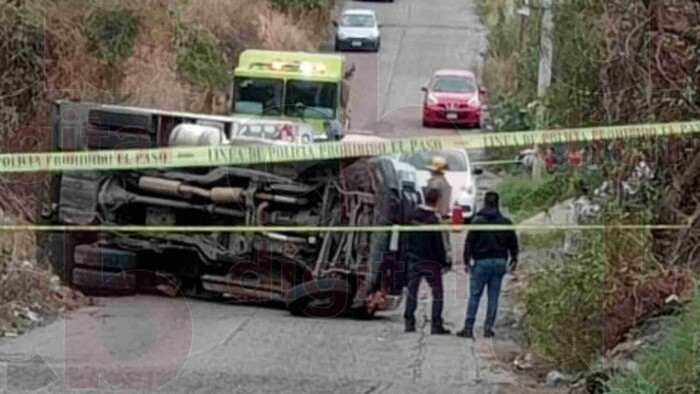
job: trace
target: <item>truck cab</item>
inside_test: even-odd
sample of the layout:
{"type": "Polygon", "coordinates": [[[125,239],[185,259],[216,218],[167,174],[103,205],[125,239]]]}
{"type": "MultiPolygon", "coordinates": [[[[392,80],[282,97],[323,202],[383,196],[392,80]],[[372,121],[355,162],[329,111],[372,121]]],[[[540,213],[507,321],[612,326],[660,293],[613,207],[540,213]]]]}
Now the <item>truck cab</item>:
{"type": "Polygon", "coordinates": [[[344,56],[336,54],[327,54],[258,50],[246,50],[240,54],[238,64],[234,72],[232,103],[232,115],[249,123],[254,123],[262,119],[284,122],[294,128],[294,132],[312,136],[312,140],[339,139],[338,134],[350,128],[350,119],[348,108],[350,89],[347,76],[346,63],[344,56]]]}

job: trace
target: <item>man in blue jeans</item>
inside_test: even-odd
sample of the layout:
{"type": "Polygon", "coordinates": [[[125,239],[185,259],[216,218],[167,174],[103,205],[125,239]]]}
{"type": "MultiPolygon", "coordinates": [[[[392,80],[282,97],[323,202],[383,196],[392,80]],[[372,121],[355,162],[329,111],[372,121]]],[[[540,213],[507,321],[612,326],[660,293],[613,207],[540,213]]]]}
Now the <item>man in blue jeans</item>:
{"type": "MultiPolygon", "coordinates": [[[[484,287],[488,287],[488,303],[486,319],[484,326],[484,337],[494,337],[493,328],[496,318],[502,280],[508,269],[508,261],[510,257],[510,269],[514,270],[517,265],[518,251],[518,240],[514,230],[507,231],[470,231],[467,236],[464,252],[465,271],[469,274],[471,267],[470,283],[470,294],[467,311],[465,327],[456,335],[467,338],[473,338],[473,328],[484,287]],[[474,259],[474,266],[470,267],[470,260],[474,259]]],[[[512,221],[501,215],[499,208],[499,195],[494,192],[486,192],[484,199],[484,209],[478,212],[471,223],[477,225],[511,225],[512,221]]]]}

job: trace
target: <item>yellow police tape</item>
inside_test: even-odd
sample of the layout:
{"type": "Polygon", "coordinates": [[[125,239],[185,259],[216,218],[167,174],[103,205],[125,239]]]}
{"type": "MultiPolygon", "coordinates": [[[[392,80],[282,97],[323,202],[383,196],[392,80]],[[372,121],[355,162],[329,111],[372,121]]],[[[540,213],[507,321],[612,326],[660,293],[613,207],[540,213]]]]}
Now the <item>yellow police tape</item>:
{"type": "Polygon", "coordinates": [[[264,232],[273,233],[338,233],[361,232],[371,233],[380,232],[432,232],[489,231],[501,231],[570,230],[601,231],[613,229],[618,230],[681,230],[690,228],[690,225],[652,225],[646,224],[612,225],[531,225],[515,224],[517,225],[432,225],[418,226],[396,225],[374,226],[217,226],[154,226],[132,225],[78,225],[74,226],[56,225],[0,225],[0,232],[30,231],[35,232],[114,232],[137,233],[225,233],[229,232],[252,233],[264,232]]]}
{"type": "Polygon", "coordinates": [[[236,146],[190,147],[70,152],[0,154],[0,173],[50,171],[54,172],[84,170],[117,170],[186,167],[204,167],[226,165],[240,165],[311,160],[323,160],[399,154],[409,154],[424,151],[456,149],[485,149],[501,147],[544,145],[571,142],[581,142],[628,138],[680,136],[700,132],[700,122],[621,126],[594,128],[476,134],[450,136],[416,137],[367,142],[329,142],[313,144],[293,144],[262,146],[236,146]]]}

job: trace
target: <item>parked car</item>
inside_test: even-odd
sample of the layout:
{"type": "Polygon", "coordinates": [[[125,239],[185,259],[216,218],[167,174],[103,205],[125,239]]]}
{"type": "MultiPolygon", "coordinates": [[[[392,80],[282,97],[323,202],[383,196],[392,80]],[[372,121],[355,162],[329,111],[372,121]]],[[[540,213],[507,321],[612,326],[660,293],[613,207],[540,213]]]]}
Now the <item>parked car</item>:
{"type": "Polygon", "coordinates": [[[476,199],[477,191],[476,180],[474,176],[482,173],[481,169],[472,167],[468,154],[465,150],[444,150],[435,152],[423,152],[407,155],[400,155],[398,160],[411,165],[416,169],[416,184],[420,190],[424,193],[431,175],[430,171],[426,168],[431,164],[433,157],[438,156],[443,157],[447,162],[448,167],[445,172],[445,176],[452,189],[452,194],[450,198],[450,205],[453,207],[460,207],[463,213],[463,217],[468,220],[472,218],[476,210],[476,199]]]}
{"type": "Polygon", "coordinates": [[[380,28],[375,11],[368,9],[348,9],[342,13],[340,20],[333,23],[336,28],[335,45],[335,51],[351,50],[364,50],[378,51],[381,43],[380,28]]]}
{"type": "Polygon", "coordinates": [[[479,86],[473,72],[464,70],[438,70],[425,87],[421,88],[425,94],[423,110],[423,127],[430,127],[438,125],[454,125],[481,128],[484,108],[482,96],[486,94],[487,90],[479,86]]]}

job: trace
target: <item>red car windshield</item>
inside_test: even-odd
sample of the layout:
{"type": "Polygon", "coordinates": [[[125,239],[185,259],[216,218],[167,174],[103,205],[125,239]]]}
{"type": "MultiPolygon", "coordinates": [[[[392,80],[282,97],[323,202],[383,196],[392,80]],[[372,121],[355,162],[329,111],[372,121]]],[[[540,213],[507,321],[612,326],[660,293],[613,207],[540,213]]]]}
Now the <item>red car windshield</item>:
{"type": "Polygon", "coordinates": [[[477,89],[476,83],[473,79],[466,77],[448,76],[450,77],[437,77],[432,87],[432,91],[440,93],[474,93],[477,89]]]}

